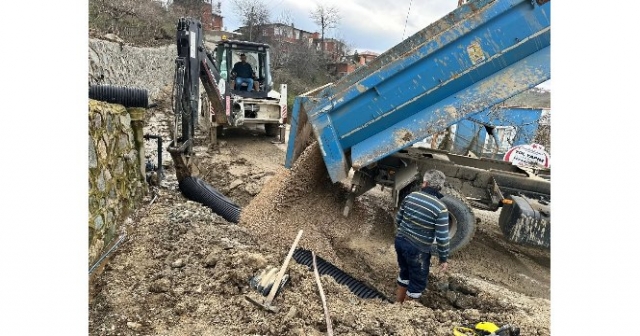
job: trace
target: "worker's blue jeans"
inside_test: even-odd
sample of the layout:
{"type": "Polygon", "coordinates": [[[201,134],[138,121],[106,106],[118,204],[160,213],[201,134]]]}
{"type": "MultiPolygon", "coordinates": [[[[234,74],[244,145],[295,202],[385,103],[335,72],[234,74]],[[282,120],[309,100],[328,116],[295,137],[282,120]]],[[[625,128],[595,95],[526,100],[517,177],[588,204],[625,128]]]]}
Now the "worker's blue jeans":
{"type": "Polygon", "coordinates": [[[251,78],[236,77],[235,82],[236,86],[236,90],[239,89],[243,82],[246,82],[248,86],[247,89],[247,91],[251,92],[253,89],[253,84],[254,80],[251,78]]]}
{"type": "Polygon", "coordinates": [[[427,286],[431,254],[428,252],[423,252],[419,250],[405,238],[401,236],[397,236],[395,240],[395,248],[397,255],[397,259],[400,271],[397,281],[398,285],[403,287],[407,287],[407,296],[415,299],[419,298],[427,286]]]}

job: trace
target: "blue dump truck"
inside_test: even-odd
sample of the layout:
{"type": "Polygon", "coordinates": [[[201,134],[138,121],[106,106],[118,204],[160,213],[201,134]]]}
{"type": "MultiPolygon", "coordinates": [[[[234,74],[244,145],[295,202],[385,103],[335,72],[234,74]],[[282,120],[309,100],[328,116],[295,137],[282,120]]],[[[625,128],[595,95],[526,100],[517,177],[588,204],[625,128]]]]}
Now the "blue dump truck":
{"type": "Polygon", "coordinates": [[[472,240],[477,223],[471,207],[500,212],[499,225],[506,239],[515,243],[550,248],[550,171],[519,168],[503,161],[472,158],[443,151],[412,146],[427,137],[442,132],[455,123],[472,117],[550,79],[550,0],[471,0],[382,54],[373,61],[339,80],[296,97],[293,108],[285,167],[291,168],[304,149],[313,141],[318,142],[327,171],[333,183],[348,181],[351,188],[344,212],[346,217],[356,198],[377,185],[390,188],[396,205],[410,192],[418,188],[421,172],[431,168],[440,169],[450,178],[443,200],[450,209],[451,250],[453,254],[472,240]]]}

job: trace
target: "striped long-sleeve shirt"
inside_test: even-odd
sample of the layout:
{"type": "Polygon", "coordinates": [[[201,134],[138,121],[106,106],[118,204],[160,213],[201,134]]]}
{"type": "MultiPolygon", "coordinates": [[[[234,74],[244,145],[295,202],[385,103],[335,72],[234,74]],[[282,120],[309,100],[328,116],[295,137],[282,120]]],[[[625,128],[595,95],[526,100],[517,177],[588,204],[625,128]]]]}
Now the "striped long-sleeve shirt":
{"type": "Polygon", "coordinates": [[[431,247],[435,239],[440,262],[446,262],[449,252],[449,216],[446,205],[439,200],[442,196],[439,192],[432,188],[427,187],[420,191],[413,192],[406,196],[401,205],[396,215],[397,235],[402,236],[409,240],[415,247],[424,252],[431,252],[431,247]]]}

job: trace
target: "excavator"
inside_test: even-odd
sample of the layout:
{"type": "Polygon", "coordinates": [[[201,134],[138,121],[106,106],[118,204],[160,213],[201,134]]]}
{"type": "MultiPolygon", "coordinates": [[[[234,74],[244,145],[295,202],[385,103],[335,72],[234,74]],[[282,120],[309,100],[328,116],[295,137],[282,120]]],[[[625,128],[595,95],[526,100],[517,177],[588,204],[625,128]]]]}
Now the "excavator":
{"type": "Polygon", "coordinates": [[[193,139],[196,127],[199,123],[199,117],[205,118],[203,123],[209,130],[209,141],[215,145],[224,128],[239,127],[245,125],[263,125],[267,136],[280,135],[280,139],[284,139],[284,132],[287,115],[287,84],[281,84],[279,92],[275,91],[270,68],[270,48],[268,44],[225,39],[217,43],[215,49],[211,52],[205,47],[201,22],[192,18],[180,18],[176,27],[176,37],[177,53],[172,98],[175,119],[174,123],[173,138],[168,148],[176,166],[178,180],[193,175],[191,171],[195,168],[191,159],[193,155],[193,139]],[[240,60],[240,54],[245,54],[256,75],[258,90],[248,91],[245,83],[233,89],[228,85],[233,78],[232,71],[233,65],[240,60]],[[204,87],[206,95],[200,95],[200,85],[204,87]]]}

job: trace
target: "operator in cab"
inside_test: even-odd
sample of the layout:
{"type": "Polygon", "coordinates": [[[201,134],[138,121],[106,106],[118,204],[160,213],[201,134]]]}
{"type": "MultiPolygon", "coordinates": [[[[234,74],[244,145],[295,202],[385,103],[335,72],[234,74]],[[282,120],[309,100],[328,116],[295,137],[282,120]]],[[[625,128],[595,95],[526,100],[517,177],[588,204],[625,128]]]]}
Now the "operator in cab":
{"type": "Polygon", "coordinates": [[[259,89],[259,84],[257,80],[257,77],[250,64],[246,60],[246,56],[243,52],[240,56],[241,61],[234,64],[231,74],[231,89],[234,91],[236,86],[240,87],[243,83],[247,83],[247,91],[250,92],[253,90],[258,91],[259,89]]]}

